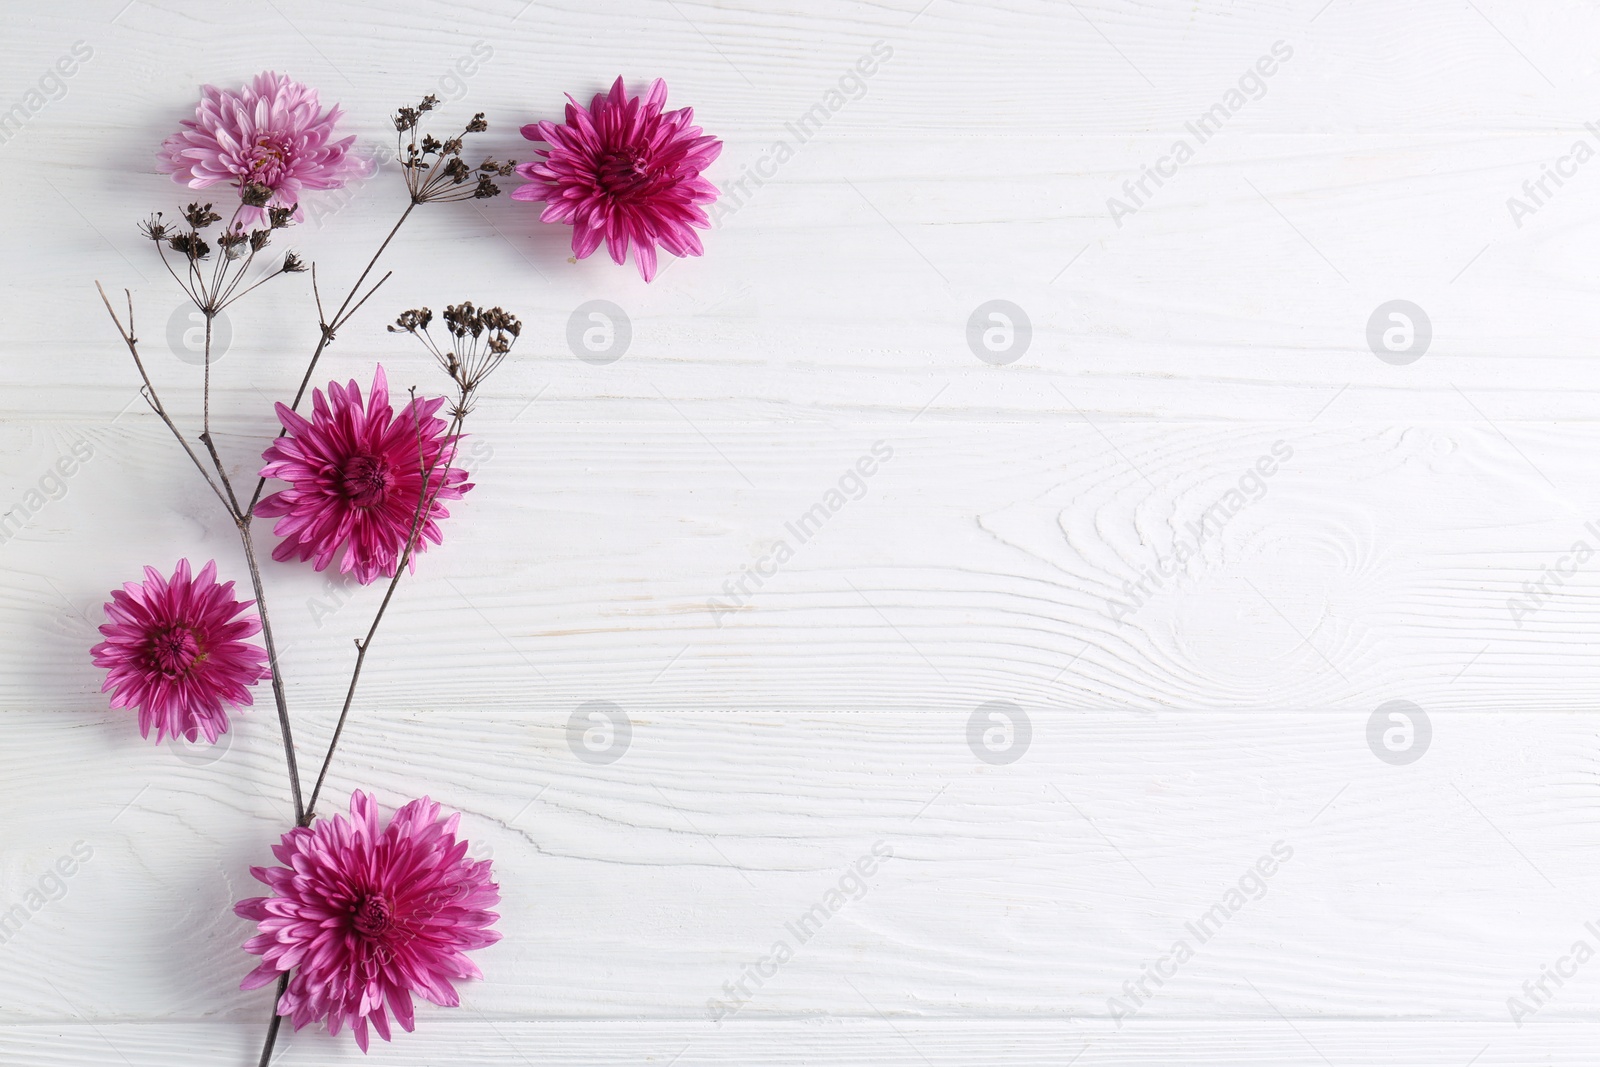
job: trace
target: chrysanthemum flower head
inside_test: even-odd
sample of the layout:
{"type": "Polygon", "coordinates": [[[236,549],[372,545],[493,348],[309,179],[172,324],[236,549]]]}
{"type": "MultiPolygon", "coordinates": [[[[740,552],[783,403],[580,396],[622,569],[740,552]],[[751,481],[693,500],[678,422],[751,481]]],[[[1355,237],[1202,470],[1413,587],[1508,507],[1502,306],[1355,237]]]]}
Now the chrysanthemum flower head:
{"type": "Polygon", "coordinates": [[[473,487],[465,470],[447,466],[459,438],[446,433],[447,423],[436,415],[445,398],[415,399],[396,414],[390,404],[386,377],[380,364],[366,403],[356,382],[314,390],[312,419],[305,419],[280,402],[276,409],[286,433],[265,450],[261,476],[290,482],[290,487],[260,500],[255,514],[280,518],[273,531],[284,538],[273,551],[274,560],[313,560],[316,570],[324,570],[342,549],[340,572],[352,573],[361,584],[395,574],[425,495],[428,501],[411,558],[443,539],[437,520],[450,514],[440,501],[460,498],[473,487]]]}
{"type": "Polygon", "coordinates": [[[390,1015],[408,1033],[414,1029],[413,993],[443,1007],[460,1005],[452,980],[483,977],[466,952],[494,944],[501,936],[488,928],[500,917],[487,909],[499,902],[498,886],[491,880],[491,862],[467,860],[468,842],[456,838],[459,814],[440,819],[440,806],[426,797],[408,803],[382,828],[374,801],[359,791],[352,796],[348,821],[342,814],[288,831],[272,852],[284,867],[251,868],[254,877],[268,886],[272,895],[239,901],[235,913],[257,923],[259,932],[242,946],[263,960],[241,983],[246,990],[271,984],[284,972],[292,974],[277,1013],[290,1017],[296,1030],[321,1019],[334,1034],[348,1023],[362,1051],[369,1047],[369,1025],[384,1041],[390,1040],[390,1015]]]}
{"type": "Polygon", "coordinates": [[[711,224],[703,206],[716,200],[718,190],[701,174],[720,154],[722,143],[692,124],[693,112],[689,107],[663,114],[668,90],[663,80],[655,80],[647,97],[629,97],[619,76],[607,94],[596,94],[587,110],[569,96],[565,125],[544,121],[522,127],[522,136],[551,146],[537,151],[544,159],[517,166],[517,173],[529,181],[511,193],[513,199],[546,202],[541,221],[572,224],[575,257],[586,258],[604,241],[615,263],[624,264],[631,245],[638,270],[648,283],[657,272],[657,245],[678,256],[701,255],[704,249],[694,229],[711,224]]]}
{"type": "Polygon", "coordinates": [[[270,675],[265,650],[244,640],[262,629],[256,614],[238,617],[255,603],[233,599],[234,582],[218,584],[214,560],[193,576],[188,560],[181,560],[170,579],[148,566],[144,583],[127,583],[104,607],[109,622],[98,627],[105,640],[91,648],[94,665],[109,669],[102,691],[112,691],[112,708],[138,708],[141,735],[148,738],[153,727],[158,743],[168,736],[214,743],[228,728],[227,707],[253,704],[250,687],[270,675]]]}
{"type": "Polygon", "coordinates": [[[206,85],[193,120],[182,120],[182,129],[161,144],[159,165],[177,181],[200,190],[227,181],[242,190],[249,184],[263,185],[274,194],[265,206],[242,206],[238,222],[247,230],[266,219],[268,207],[288,208],[297,204],[303,189],[321,190],[341,188],[346,181],[369,176],[375,169],[373,162],[351,151],[354,135],[335,140],[335,128],[342,113],[337,106],[322,111],[316,91],[280,73],[264,72],[236,91],[206,85]]]}

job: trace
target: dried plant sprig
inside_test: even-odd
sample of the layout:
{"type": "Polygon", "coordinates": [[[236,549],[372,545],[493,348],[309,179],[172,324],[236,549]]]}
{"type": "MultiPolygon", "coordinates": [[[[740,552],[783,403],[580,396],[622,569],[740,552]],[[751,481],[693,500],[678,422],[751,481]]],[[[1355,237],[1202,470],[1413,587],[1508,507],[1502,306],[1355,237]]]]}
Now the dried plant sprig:
{"type": "MultiPolygon", "coordinates": [[[[213,202],[192,202],[181,209],[177,223],[157,211],[139,224],[140,233],[153,243],[168,272],[205,318],[203,429],[198,438],[210,460],[209,468],[166,412],[139,358],[129,302],[129,325],[124,329],[107,299],[106,305],[145,382],[144,395],[190,457],[240,531],[261,614],[295,800],[297,823],[309,818],[310,806],[302,803],[286,707],[276,670],[276,653],[249,527],[267,481],[262,476],[247,503],[236,494],[212,437],[209,405],[214,320],[224,309],[274,276],[305,271],[308,267],[293,250],[275,266],[249,281],[257,256],[270,246],[273,233],[294,223],[299,205],[281,203],[282,189],[253,179],[237,181],[239,201],[226,223],[213,202]]],[[[474,168],[461,159],[467,136],[489,128],[482,112],[474,115],[457,134],[443,140],[419,131],[423,116],[437,107],[438,99],[430,95],[415,107],[400,107],[394,120],[401,144],[401,165],[411,200],[331,317],[323,308],[314,265],[311,269],[320,335],[290,409],[301,404],[321,355],[336,334],[391,275],[387,272],[368,288],[366,279],[418,203],[492,197],[500,192],[492,178],[511,175],[515,164],[486,159],[474,168]]],[[[450,307],[445,319],[457,344],[442,349],[425,339],[456,385],[457,396],[450,412],[457,427],[470,411],[477,389],[504,357],[520,330],[520,322],[498,308],[479,310],[469,303],[450,307]]],[[[262,86],[294,87],[273,75],[262,86]]],[[[411,323],[426,334],[427,319],[411,323]]]]}
{"type": "MultiPolygon", "coordinates": [[[[101,296],[144,382],[141,393],[181,446],[237,528],[253,588],[293,797],[296,827],[309,828],[355,694],[364,658],[402,577],[428,528],[424,519],[466,474],[450,467],[473,394],[509,350],[521,324],[498,308],[480,312],[470,304],[453,307],[446,317],[458,342],[442,361],[457,386],[447,448],[422,453],[412,523],[403,525],[410,487],[398,501],[405,543],[397,566],[365,637],[357,642],[357,658],[340,718],[309,799],[304,799],[283,681],[251,525],[267,479],[262,476],[248,502],[236,493],[212,436],[209,404],[214,320],[227,307],[276,275],[306,271],[307,265],[291,250],[275,266],[256,269],[256,260],[272,243],[273,233],[295,222],[299,204],[289,202],[300,188],[336,188],[347,178],[372,171],[371,164],[346,155],[353,137],[326,147],[330,151],[315,159],[275,140],[232,136],[228,124],[260,119],[259,108],[222,113],[203,102],[195,120],[162,147],[175,178],[199,189],[225,182],[239,193],[230,218],[208,201],[189,203],[171,220],[158,211],[139,224],[140,233],[154,244],[165,268],[205,318],[203,427],[196,447],[165,410],[140,356],[129,297],[126,327],[102,289],[101,296]],[[204,144],[207,166],[199,169],[187,144],[204,144]],[[310,177],[319,170],[338,184],[319,184],[310,177]],[[221,167],[210,165],[237,157],[248,165],[221,167]]],[[[449,139],[418,138],[417,125],[438,102],[430,97],[417,109],[401,109],[396,121],[402,141],[410,133],[410,149],[401,163],[410,201],[333,314],[327,314],[311,267],[320,335],[290,410],[300,406],[325,346],[390,277],[389,272],[367,285],[380,258],[418,203],[492,197],[500,191],[492,178],[510,175],[514,164],[488,160],[473,168],[461,159],[466,137],[488,129],[481,112],[449,139]]],[[[330,135],[338,109],[318,115],[315,94],[283,76],[267,73],[236,95],[206,87],[206,100],[213,105],[226,96],[299,100],[311,106],[307,116],[295,111],[294,123],[313,118],[316,136],[330,135]]],[[[261,1056],[263,1066],[271,1060],[290,976],[286,971],[278,978],[274,1012],[261,1056]]],[[[428,402],[435,411],[448,400],[436,397],[428,402]]],[[[272,122],[286,121],[286,115],[273,110],[272,122]]],[[[381,909],[374,905],[372,923],[378,923],[381,909]]]]}
{"type": "Polygon", "coordinates": [[[222,252],[208,275],[200,266],[210,260],[213,247],[202,234],[223,219],[211,203],[190,203],[180,212],[183,226],[167,222],[162,212],[156,212],[137,225],[141,234],[155,244],[167,269],[200,313],[212,317],[282,270],[268,270],[248,284],[244,284],[254,264],[254,255],[270,245],[272,232],[291,224],[294,208],[268,209],[268,226],[248,229],[238,222],[243,209],[263,204],[271,192],[263,186],[246,185],[241,195],[241,202],[230,222],[211,238],[222,252]],[[183,273],[181,277],[167,257],[169,251],[181,258],[183,273]]]}
{"type": "Polygon", "coordinates": [[[414,107],[401,107],[392,118],[397,132],[397,154],[413,203],[483,199],[499,195],[500,189],[491,177],[512,175],[515,167],[514,159],[501,163],[487,158],[475,168],[461,159],[466,135],[485,131],[489,127],[482,112],[476,113],[458,134],[441,141],[431,134],[420,133],[424,116],[438,107],[438,98],[430,94],[414,107]]]}
{"type": "MultiPolygon", "coordinates": [[[[261,477],[247,503],[235,494],[211,434],[209,398],[214,319],[227,307],[274,276],[305,271],[308,266],[291,250],[278,264],[247,283],[258,254],[270,246],[272,233],[294,223],[299,204],[278,201],[282,190],[252,179],[238,183],[239,200],[231,218],[216,232],[211,231],[224,220],[212,202],[187,204],[179,213],[180,223],[157,211],[139,224],[140,233],[154,244],[168,272],[205,319],[203,428],[198,438],[210,460],[209,468],[165,411],[139,359],[129,306],[129,326],[116,325],[139,367],[146,398],[167,425],[213,490],[240,531],[263,623],[263,635],[274,670],[274,692],[285,741],[297,822],[306,819],[285,701],[276,670],[276,651],[249,528],[267,481],[261,477]],[[258,224],[247,228],[240,220],[247,217],[258,224]]],[[[418,203],[498,194],[487,176],[510,174],[513,163],[499,164],[489,160],[466,174],[458,163],[466,135],[486,131],[488,122],[478,113],[456,137],[443,142],[432,139],[409,160],[423,165],[404,168],[411,200],[331,317],[323,308],[314,265],[311,269],[318,312],[319,337],[290,408],[295,411],[303,400],[323,351],[339,330],[370,299],[391,273],[364,287],[378,261],[418,203]],[[471,173],[482,179],[463,195],[471,173]]],[[[397,131],[410,132],[414,146],[421,113],[433,110],[438,100],[429,96],[417,109],[401,108],[396,119],[397,131]]],[[[281,89],[289,83],[275,75],[267,80],[281,89]]],[[[114,321],[118,318],[107,300],[106,306],[114,321]]]]}
{"type": "Polygon", "coordinates": [[[434,315],[426,307],[404,311],[389,328],[389,332],[407,332],[418,338],[457,386],[458,395],[454,411],[461,419],[470,413],[479,386],[502,362],[521,332],[520,319],[499,307],[481,308],[469,302],[447,307],[443,315],[447,333],[454,340],[441,346],[428,331],[434,315]]]}
{"type": "MultiPolygon", "coordinates": [[[[295,208],[269,209],[267,228],[246,229],[239,220],[248,211],[260,217],[260,207],[271,195],[271,190],[254,182],[241,187],[241,200],[227,224],[212,237],[222,254],[214,258],[209,274],[202,267],[211,257],[212,247],[201,234],[223,220],[211,203],[191,202],[180,212],[187,229],[167,223],[159,211],[139,224],[140,233],[153,242],[167,270],[205,320],[205,338],[203,382],[203,431],[199,439],[205,444],[220,477],[226,484],[227,474],[211,440],[210,405],[211,353],[214,319],[229,306],[274,277],[299,270],[299,260],[291,251],[277,268],[261,271],[247,284],[258,253],[270,245],[272,232],[292,223],[295,208]],[[184,269],[181,277],[168,258],[168,250],[181,257],[184,269]]],[[[248,513],[233,500],[234,518],[248,513]]]]}

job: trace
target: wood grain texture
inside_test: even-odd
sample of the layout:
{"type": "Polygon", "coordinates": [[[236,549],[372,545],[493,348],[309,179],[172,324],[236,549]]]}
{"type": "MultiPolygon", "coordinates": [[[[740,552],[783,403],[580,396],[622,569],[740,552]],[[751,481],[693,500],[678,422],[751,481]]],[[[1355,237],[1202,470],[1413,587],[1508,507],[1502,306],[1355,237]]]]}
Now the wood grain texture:
{"type": "MultiPolygon", "coordinates": [[[[1591,1023],[1555,1024],[1512,1042],[1484,1023],[1286,1022],[1278,1018],[1221,1023],[1157,1023],[1115,1033],[1089,1024],[973,1020],[947,1024],[904,1019],[812,1019],[711,1030],[701,1027],[613,1020],[604,1023],[495,1021],[482,1017],[463,1020],[431,1020],[430,1032],[412,1035],[399,1047],[375,1047],[365,1058],[354,1048],[307,1040],[308,1033],[289,1038],[280,1062],[287,1065],[330,1063],[392,1065],[472,1063],[493,1067],[524,1067],[528,1064],[583,1065],[620,1062],[701,1065],[845,1063],[912,1067],[934,1065],[1058,1064],[1072,1061],[1126,1067],[1173,1062],[1219,1067],[1244,1066],[1325,1067],[1329,1062],[1357,1067],[1446,1067],[1467,1062],[1503,1067],[1532,1062],[1562,1067],[1587,1063],[1584,1048],[1595,1039],[1591,1023]]],[[[183,1067],[244,1060],[255,1053],[233,1028],[203,1023],[167,1024],[104,1023],[0,1028],[0,1051],[46,1067],[94,1062],[121,1051],[130,1062],[161,1062],[183,1067]]]]}
{"type": "MultiPolygon", "coordinates": [[[[230,83],[269,65],[318,85],[370,144],[395,106],[431,89],[457,114],[489,113],[488,151],[526,158],[517,128],[610,81],[661,76],[727,146],[713,176],[730,200],[700,259],[671,265],[651,286],[602,257],[572,263],[566,233],[509,198],[422,210],[384,263],[397,273],[330,349],[324,375],[434,384],[426,356],[381,329],[398,308],[466,299],[514,307],[529,327],[476,415],[466,456],[477,485],[403,588],[374,650],[330,790],[373,789],[388,806],[425,792],[454,810],[503,885],[503,942],[479,955],[487,979],[362,1063],[1570,1064],[1589,1063],[1599,963],[1547,980],[1580,940],[1600,949],[1594,858],[1599,528],[1595,281],[1600,162],[1561,164],[1592,132],[1596,12],[1576,4],[1240,2],[564,3],[222,4],[108,1],[6,9],[0,108],[19,98],[78,40],[95,54],[5,142],[0,437],[0,540],[0,909],[28,908],[0,946],[0,1064],[254,1063],[267,996],[238,991],[247,925],[230,913],[288,816],[281,750],[269,710],[244,711],[221,752],[154,749],[106,702],[87,654],[108,588],[186,554],[243,575],[231,528],[143,403],[91,285],[130,289],[154,374],[179,418],[198,416],[196,371],[167,340],[175,296],[131,224],[184,200],[149,158],[204,82],[230,83]],[[1117,219],[1109,206],[1281,41],[1278,66],[1172,176],[1117,219]],[[766,181],[749,178],[772,146],[880,41],[893,55],[766,181]],[[623,307],[634,337],[622,360],[595,366],[568,349],[568,316],[596,297],[623,307]],[[1368,317],[1395,298],[1420,304],[1433,324],[1427,354],[1395,366],[1368,349],[1368,317]],[[968,317],[993,298],[1024,308],[1033,338],[1016,362],[991,366],[968,345],[968,317]],[[1426,711],[1432,738],[1416,763],[1385,763],[1368,743],[1374,709],[1400,699],[1426,711]],[[632,736],[614,763],[583,760],[571,716],[599,700],[627,714],[632,736]],[[974,718],[998,706],[1029,724],[1014,762],[990,762],[972,741],[974,718]],[[833,891],[840,906],[802,939],[793,925],[833,891]],[[481,41],[493,55],[457,85],[451,65],[481,41]],[[1182,940],[1192,951],[1163,982],[1146,976],[1182,940]],[[864,878],[850,872],[876,845],[894,854],[864,878]]],[[[247,478],[315,336],[309,284],[299,276],[230,311],[234,339],[214,367],[221,453],[247,478]]],[[[266,566],[304,764],[325,746],[374,595],[295,566],[266,566]]],[[[333,287],[348,283],[404,205],[395,177],[317,203],[292,243],[333,287]]],[[[281,1063],[357,1062],[354,1045],[309,1029],[286,1040],[281,1063]]]]}

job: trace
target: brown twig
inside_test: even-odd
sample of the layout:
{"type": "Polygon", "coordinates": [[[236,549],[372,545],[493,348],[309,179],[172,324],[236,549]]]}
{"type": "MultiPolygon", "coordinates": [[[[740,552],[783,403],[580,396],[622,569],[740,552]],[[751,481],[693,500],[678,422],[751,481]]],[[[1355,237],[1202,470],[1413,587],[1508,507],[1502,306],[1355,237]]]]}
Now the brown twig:
{"type": "Polygon", "coordinates": [[[279,978],[276,994],[274,998],[271,1019],[259,1062],[258,1067],[269,1067],[272,1054],[281,1025],[283,1017],[278,1014],[278,1007],[286,991],[289,979],[289,972],[283,972],[279,978]]]}
{"type": "Polygon", "coordinates": [[[237,519],[238,515],[228,497],[213,478],[187,440],[167,413],[148,374],[137,349],[137,339],[133,331],[133,318],[131,294],[125,289],[128,299],[128,326],[125,328],[112,307],[100,283],[96,281],[96,286],[111,318],[128,349],[143,382],[141,394],[171,432],[231,517],[237,519]]]}

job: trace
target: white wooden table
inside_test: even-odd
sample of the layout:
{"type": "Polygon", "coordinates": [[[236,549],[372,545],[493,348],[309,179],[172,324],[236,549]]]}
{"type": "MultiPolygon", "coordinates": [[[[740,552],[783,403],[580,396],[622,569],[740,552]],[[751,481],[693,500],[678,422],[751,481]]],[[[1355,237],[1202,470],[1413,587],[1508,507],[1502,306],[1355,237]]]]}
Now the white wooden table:
{"type": "MultiPolygon", "coordinates": [[[[132,288],[156,375],[183,417],[199,404],[193,356],[164,341],[176,296],[133,224],[188,197],[155,169],[152,153],[208,81],[231,86],[270,66],[318,86],[370,143],[385,143],[388,112],[433,90],[460,116],[488,112],[490,152],[529,158],[517,129],[625,75],[636,88],[658,75],[727,146],[711,177],[731,192],[703,259],[674,264],[651,286],[601,255],[570,263],[567,233],[511,199],[425,209],[385,262],[396,275],[329,352],[325,376],[433,381],[425,353],[381,328],[399,308],[467,299],[512,307],[529,326],[476,418],[471,493],[390,613],[330,789],[371,788],[388,808],[426,792],[456,811],[503,884],[502,943],[477,955],[487,978],[363,1061],[347,1036],[286,1034],[282,1064],[1379,1065],[1593,1064],[1600,963],[1573,958],[1575,942],[1599,950],[1596,627],[1600,179],[1595,9],[1553,0],[1301,0],[723,3],[95,2],[6,4],[0,106],[26,105],[4,132],[0,507],[24,510],[0,546],[0,912],[45,897],[0,947],[0,1064],[253,1065],[269,994],[238,992],[250,926],[229,910],[290,819],[276,727],[264,689],[219,760],[140,742],[131,715],[109,711],[87,652],[108,590],[150,564],[216,557],[243,578],[232,530],[149,411],[92,287],[132,288]],[[592,299],[623,309],[632,339],[615,362],[575,358],[567,323],[592,299]],[[595,700],[620,708],[632,730],[619,759],[580,758],[567,724],[595,700]],[[793,925],[879,843],[894,854],[802,942],[793,925]],[[58,83],[46,75],[80,41],[93,53],[58,83]],[[77,846],[90,855],[57,890],[49,872],[77,846]]],[[[273,430],[270,405],[297,380],[314,322],[304,275],[239,306],[217,373],[223,451],[243,473],[273,430]]],[[[299,566],[268,566],[304,761],[325,745],[373,589],[350,593],[299,566]]],[[[388,172],[293,231],[293,247],[347,284],[405,201],[388,172]]]]}

